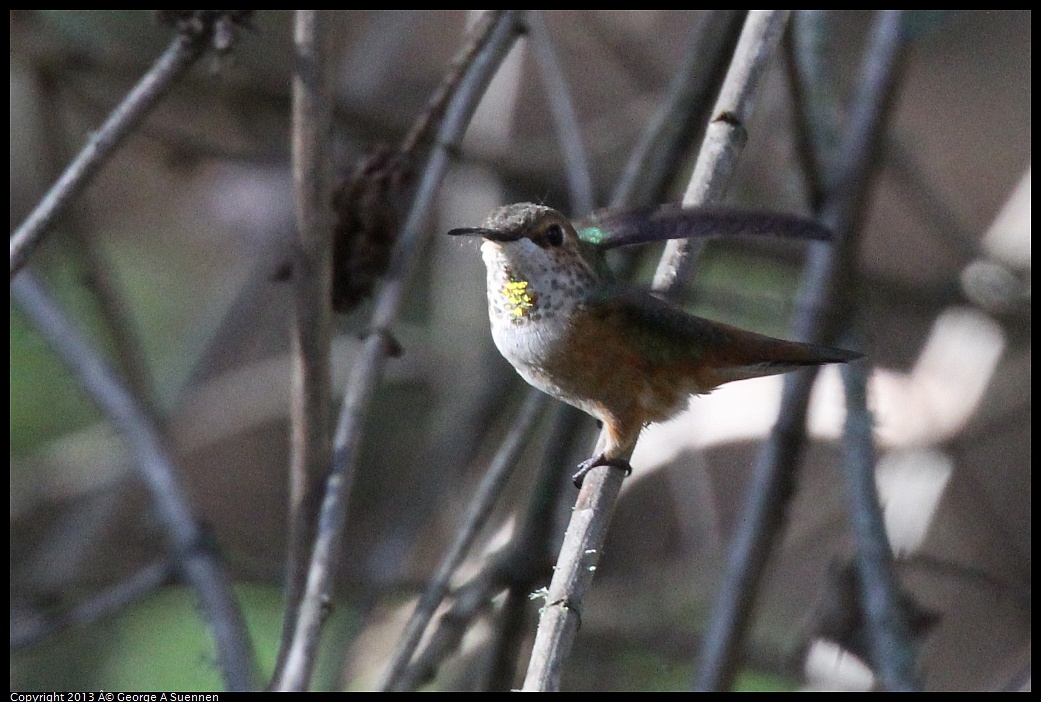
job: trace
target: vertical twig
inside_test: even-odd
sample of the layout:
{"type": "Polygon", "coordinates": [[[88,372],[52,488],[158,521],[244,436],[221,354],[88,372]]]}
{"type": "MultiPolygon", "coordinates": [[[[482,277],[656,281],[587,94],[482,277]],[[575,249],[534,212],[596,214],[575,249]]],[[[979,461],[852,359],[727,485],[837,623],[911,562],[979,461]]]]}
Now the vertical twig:
{"type": "Polygon", "coordinates": [[[517,16],[512,11],[502,14],[488,42],[474,61],[448,107],[433,150],[417,189],[416,196],[400,237],[395,245],[387,272],[376,300],[371,331],[364,344],[349,379],[333,442],[332,470],[325,491],[318,522],[318,528],[299,616],[282,673],[272,684],[277,690],[305,690],[310,680],[342,535],[366,413],[388,356],[397,347],[389,330],[396,320],[412,273],[415,267],[438,187],[480,98],[516,36],[517,16]]]}
{"type": "Polygon", "coordinates": [[[403,689],[399,684],[403,671],[411,659],[428,624],[447,592],[451,577],[462,562],[484,524],[513,469],[533,427],[549,400],[547,395],[530,391],[509,432],[496,453],[470,502],[470,507],[461,519],[456,535],[408,621],[377,688],[386,691],[403,689]]]}
{"type": "Polygon", "coordinates": [[[793,133],[798,161],[807,192],[807,199],[813,212],[818,212],[822,209],[828,187],[824,181],[832,171],[831,164],[823,162],[837,153],[841,127],[836,117],[842,113],[831,50],[828,40],[834,35],[832,13],[822,10],[804,10],[798,12],[791,31],[786,34],[785,53],[793,116],[793,133]]]}
{"type": "Polygon", "coordinates": [[[210,39],[210,32],[181,30],[140,81],[112,112],[99,130],[92,135],[84,147],[10,239],[10,274],[12,279],[24,265],[29,255],[55,220],[75,197],[81,193],[100,169],[113,155],[124,140],[186,71],[204,52],[210,39]]]}
{"type": "Polygon", "coordinates": [[[135,466],[149,490],[182,575],[194,590],[213,637],[218,661],[228,690],[247,690],[251,688],[254,674],[253,652],[243,617],[233,594],[230,581],[209,544],[206,534],[193,514],[178,476],[173,453],[157,423],[148,410],[109,366],[87,338],[71,324],[43,286],[27,270],[12,285],[12,296],[50,346],[54,349],[77,378],[86,393],[117,427],[136,456],[135,466]]]}
{"type": "Polygon", "coordinates": [[[894,569],[892,552],[889,544],[875,479],[875,454],[873,440],[873,419],[867,407],[867,363],[859,363],[840,367],[847,398],[847,415],[844,440],[844,464],[848,489],[850,518],[857,547],[858,586],[862,589],[858,600],[863,607],[870,658],[883,689],[893,691],[916,691],[920,689],[915,670],[915,654],[894,569]]]}
{"type": "Polygon", "coordinates": [[[530,43],[548,100],[550,114],[563,156],[571,202],[572,215],[584,215],[592,210],[594,203],[593,185],[589,161],[583,141],[576,112],[570,97],[570,92],[542,12],[532,10],[527,12],[526,19],[530,43]]]}
{"type": "MultiPolygon", "coordinates": [[[[563,666],[569,654],[578,625],[581,601],[592,580],[623,478],[622,472],[617,470],[606,471],[597,469],[587,475],[580,492],[559,553],[543,607],[523,687],[525,691],[559,691],[563,666]]],[[[599,442],[596,451],[601,449],[599,442]]]]}
{"type": "Polygon", "coordinates": [[[708,102],[722,79],[740,34],[746,11],[716,10],[701,23],[690,39],[683,63],[672,80],[657,115],[635,147],[614,189],[611,201],[612,207],[628,207],[655,202],[670,177],[674,172],[692,132],[700,134],[700,125],[694,124],[709,108],[708,102]]]}
{"type": "Polygon", "coordinates": [[[283,664],[289,638],[294,629],[305,584],[310,553],[324,482],[328,474],[331,452],[331,386],[330,347],[332,277],[331,144],[332,103],[329,91],[330,42],[327,13],[320,11],[296,11],[294,35],[296,57],[293,81],[292,171],[296,231],[292,247],[294,315],[292,326],[291,443],[289,532],[286,581],[286,611],[276,675],[283,664]]]}
{"type": "MultiPolygon", "coordinates": [[[[903,45],[899,12],[879,13],[863,56],[856,94],[851,103],[850,119],[833,163],[835,174],[826,180],[829,190],[820,218],[836,235],[831,245],[812,244],[803,277],[798,316],[794,324],[796,338],[822,344],[835,336],[839,318],[849,317],[839,297],[849,285],[856,245],[856,230],[878,156],[878,146],[898,80],[903,45]]],[[[780,534],[793,484],[792,470],[805,443],[805,423],[809,394],[817,371],[813,369],[786,374],[778,419],[758,458],[740,520],[731,545],[718,596],[705,635],[694,688],[701,690],[728,689],[735,674],[740,643],[751,613],[756,588],[774,539],[780,534]]]]}
{"type": "MultiPolygon", "coordinates": [[[[694,171],[683,198],[683,206],[694,207],[718,201],[728,184],[738,158],[747,140],[747,124],[764,75],[785,28],[790,11],[749,11],[731,65],[712,114],[694,171]]],[[[702,246],[701,242],[679,239],[668,242],[654,277],[653,289],[673,294],[682,286],[691,272],[696,258],[694,254],[702,246]]]]}
{"type": "MultiPolygon", "coordinates": [[[[524,685],[524,690],[559,690],[563,665],[569,653],[578,624],[578,612],[595,570],[623,477],[620,471],[604,467],[592,470],[586,477],[565,536],[543,608],[524,685]]],[[[787,15],[787,11],[762,11],[750,13],[735,53],[735,58],[724,85],[688,190],[689,197],[712,198],[722,191],[722,184],[716,185],[715,180],[727,181],[744,138],[744,123],[751,109],[752,97],[762,71],[758,66],[770,53],[761,49],[763,44],[776,44],[787,15]]],[[[654,280],[657,289],[669,287],[686,255],[677,251],[670,256],[668,248],[654,280]]],[[[606,437],[602,433],[594,454],[601,450],[606,437]]]]}
{"type": "MultiPolygon", "coordinates": [[[[66,252],[79,258],[85,270],[85,286],[93,296],[112,342],[113,356],[128,384],[137,397],[150,406],[155,407],[157,398],[144,351],[134,331],[132,322],[120,293],[118,281],[106,261],[98,241],[84,230],[82,218],[74,211],[67,216],[65,229],[71,240],[71,246],[66,248],[66,252]]],[[[40,117],[44,136],[44,160],[48,178],[60,176],[60,166],[69,160],[69,146],[61,118],[63,106],[60,99],[60,86],[55,71],[42,67],[36,69],[35,76],[42,106],[40,117]]]]}

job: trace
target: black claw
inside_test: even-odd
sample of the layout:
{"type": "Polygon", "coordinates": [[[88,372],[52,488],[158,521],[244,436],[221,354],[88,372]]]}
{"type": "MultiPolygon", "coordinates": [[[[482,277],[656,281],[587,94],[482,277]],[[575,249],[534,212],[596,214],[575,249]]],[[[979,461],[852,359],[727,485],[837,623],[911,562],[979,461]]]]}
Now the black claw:
{"type": "Polygon", "coordinates": [[[579,464],[579,469],[573,476],[573,481],[576,487],[581,488],[585,476],[593,469],[600,466],[610,466],[624,470],[627,478],[632,472],[632,467],[629,461],[623,458],[608,458],[601,454],[579,464]]]}

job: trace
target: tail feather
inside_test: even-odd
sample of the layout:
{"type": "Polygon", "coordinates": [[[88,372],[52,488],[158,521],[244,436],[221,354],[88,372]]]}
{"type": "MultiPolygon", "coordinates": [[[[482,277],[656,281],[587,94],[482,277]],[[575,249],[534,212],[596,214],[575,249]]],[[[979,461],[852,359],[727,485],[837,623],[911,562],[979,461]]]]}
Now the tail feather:
{"type": "Polygon", "coordinates": [[[844,363],[861,358],[863,354],[843,349],[781,340],[757,335],[755,341],[741,346],[742,353],[734,353],[732,348],[728,360],[717,367],[716,372],[722,383],[745,379],[786,373],[804,368],[834,363],[844,363]]]}

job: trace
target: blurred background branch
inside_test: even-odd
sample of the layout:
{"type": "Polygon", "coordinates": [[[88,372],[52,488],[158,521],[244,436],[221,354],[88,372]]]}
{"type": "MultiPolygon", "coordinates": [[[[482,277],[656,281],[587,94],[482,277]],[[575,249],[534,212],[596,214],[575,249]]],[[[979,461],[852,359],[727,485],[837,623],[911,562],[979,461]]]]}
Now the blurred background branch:
{"type": "Polygon", "coordinates": [[[241,22],[244,18],[215,11],[200,11],[199,15],[183,17],[167,17],[168,22],[177,26],[178,34],[146,74],[77,155],[33,212],[11,236],[11,278],[21,269],[30,253],[53,222],[76,196],[87,186],[94,175],[119,147],[124,138],[131,133],[172,86],[213,42],[227,50],[234,24],[241,22]]]}
{"type": "Polygon", "coordinates": [[[345,522],[348,503],[353,483],[361,433],[384,363],[399,352],[390,330],[397,318],[410,277],[415,268],[436,192],[448,166],[449,155],[462,139],[476,106],[516,36],[518,19],[508,12],[493,19],[494,26],[449,103],[435,140],[435,145],[419,180],[415,196],[398,240],[391,253],[385,278],[376,297],[371,329],[363,342],[362,354],[352,372],[345,394],[333,441],[332,466],[326,486],[305,588],[296,627],[289,644],[284,672],[272,685],[277,690],[307,690],[316,660],[316,653],[345,522]]]}
{"type": "Polygon", "coordinates": [[[291,436],[289,528],[286,581],[286,612],[279,658],[274,677],[280,677],[290,637],[297,623],[324,484],[329,472],[331,444],[332,392],[331,386],[332,260],[332,121],[331,74],[334,63],[328,14],[317,11],[296,11],[294,26],[296,56],[293,89],[292,166],[296,235],[293,240],[290,275],[293,287],[292,353],[294,357],[290,407],[291,436]]]}
{"type": "MultiPolygon", "coordinates": [[[[904,33],[900,13],[878,13],[869,43],[864,50],[859,81],[849,109],[849,117],[837,143],[837,157],[822,152],[802,161],[805,167],[821,169],[822,174],[807,177],[807,184],[823,183],[821,219],[835,234],[835,240],[827,244],[812,243],[801,283],[799,308],[793,331],[798,340],[830,344],[840,332],[839,320],[850,319],[849,291],[857,274],[853,267],[863,205],[871,190],[871,177],[878,163],[878,149],[895,92],[904,33]]],[[[806,440],[806,420],[811,390],[819,369],[810,369],[786,376],[779,415],[770,438],[762,448],[743,512],[744,517],[735,534],[721,588],[701,653],[695,687],[702,690],[729,689],[737,673],[739,645],[751,616],[757,589],[763,577],[766,560],[776,539],[783,533],[788,507],[794,493],[801,454],[806,440]]],[[[828,143],[837,115],[817,115],[805,104],[798,114],[806,116],[805,134],[816,135],[813,125],[821,125],[819,135],[804,138],[804,149],[828,143]]],[[[827,89],[794,91],[799,96],[817,95],[827,89]]],[[[807,50],[822,50],[821,43],[806,42],[807,50]]]]}
{"type": "Polygon", "coordinates": [[[67,319],[43,286],[27,271],[12,287],[12,297],[77,378],[84,389],[122,433],[136,457],[136,465],[151,494],[181,576],[195,590],[199,605],[210,627],[225,684],[230,691],[251,689],[256,672],[252,648],[241,611],[231,589],[231,582],[187,500],[172,453],[158,424],[145,405],[136,398],[91,344],[67,319]]]}

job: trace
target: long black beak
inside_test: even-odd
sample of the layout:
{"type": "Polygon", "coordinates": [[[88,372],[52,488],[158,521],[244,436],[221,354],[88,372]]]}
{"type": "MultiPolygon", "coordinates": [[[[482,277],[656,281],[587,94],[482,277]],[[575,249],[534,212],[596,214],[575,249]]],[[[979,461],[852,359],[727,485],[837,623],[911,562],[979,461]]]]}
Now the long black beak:
{"type": "Polygon", "coordinates": [[[451,236],[479,236],[491,241],[504,242],[516,241],[522,237],[521,233],[474,227],[468,228],[458,228],[448,231],[447,234],[451,236]]]}

